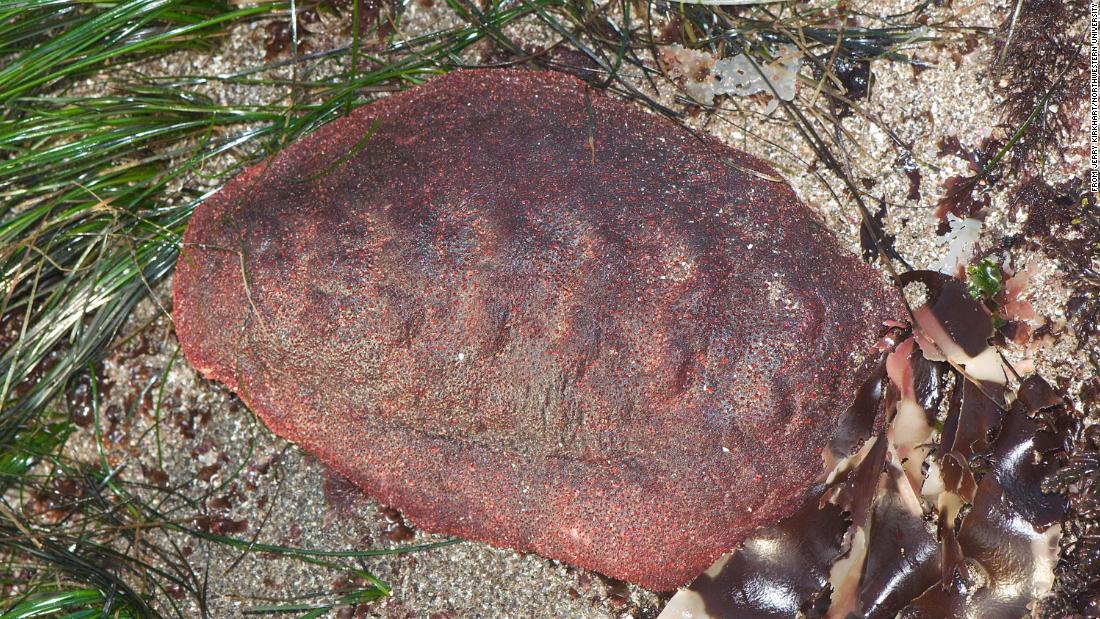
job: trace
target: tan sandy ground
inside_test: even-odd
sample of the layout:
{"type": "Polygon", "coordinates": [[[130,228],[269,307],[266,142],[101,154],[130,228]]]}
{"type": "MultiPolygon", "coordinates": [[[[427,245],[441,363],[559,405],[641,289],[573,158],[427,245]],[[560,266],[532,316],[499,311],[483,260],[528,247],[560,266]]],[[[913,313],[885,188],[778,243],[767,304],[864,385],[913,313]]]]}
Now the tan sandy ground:
{"type": "MultiPolygon", "coordinates": [[[[402,532],[370,501],[332,479],[318,462],[269,433],[224,387],[201,380],[178,354],[169,319],[161,310],[169,305],[170,281],[158,288],[159,303],[144,302],[123,332],[130,333],[152,321],[137,337],[116,349],[104,365],[102,379],[111,385],[104,408],[118,422],[105,446],[112,464],[127,463],[123,475],[156,482],[160,468],[215,519],[214,528],[242,538],[309,548],[384,548],[413,542],[389,540],[402,532]],[[155,388],[132,418],[122,413],[169,364],[157,438],[155,388]]],[[[937,154],[940,139],[956,135],[965,147],[975,147],[997,123],[997,99],[985,76],[993,43],[981,35],[971,51],[958,35],[942,42],[921,48],[916,55],[935,67],[918,73],[904,65],[879,60],[872,67],[877,80],[863,110],[844,122],[845,134],[839,137],[853,179],[870,179],[870,196],[884,196],[890,205],[889,230],[897,234],[897,248],[918,268],[934,268],[946,249],[937,243],[932,211],[946,177],[965,171],[965,163],[957,157],[937,154]],[[922,176],[919,201],[906,201],[910,183],[896,162],[901,152],[882,127],[911,145],[922,176]]],[[[355,616],[420,617],[652,617],[659,611],[662,597],[539,557],[467,542],[427,551],[367,560],[367,566],[395,589],[390,599],[358,609],[355,616]]],[[[858,216],[849,198],[838,204],[826,184],[843,197],[840,183],[830,178],[779,111],[765,118],[761,102],[738,100],[741,111],[724,110],[717,119],[700,113],[689,122],[775,164],[804,200],[853,251],[858,251],[858,216]]],[[[179,537],[192,550],[189,559],[195,571],[209,570],[211,617],[238,617],[244,609],[308,591],[327,591],[344,582],[341,573],[261,553],[245,555],[221,545],[179,537]]],[[[263,62],[261,27],[234,30],[222,49],[212,55],[171,57],[149,71],[216,73],[263,62]]],[[[1013,353],[1014,362],[1034,361],[1047,378],[1084,376],[1087,364],[1069,335],[1035,354],[1013,353]]],[[[1031,287],[1035,309],[1054,320],[1062,319],[1059,275],[1051,261],[1032,255],[1039,269],[1031,287]]],[[[974,0],[935,10],[963,26],[994,27],[1008,10],[1006,2],[988,3],[974,0]]],[[[992,210],[981,233],[984,247],[1015,229],[1015,215],[1002,190],[993,193],[992,210]]],[[[438,27],[438,10],[413,4],[404,29],[413,32],[438,27]]],[[[276,91],[210,86],[210,93],[225,101],[276,96],[276,91]]],[[[96,441],[90,427],[69,442],[76,457],[90,458],[96,441]]],[[[868,3],[860,8],[871,14],[891,14],[910,8],[906,2],[868,3]]],[[[1051,180],[1081,171],[1084,161],[1059,161],[1051,180]]],[[[417,532],[413,543],[444,539],[417,532]]],[[[804,84],[799,96],[810,96],[804,84]]]]}

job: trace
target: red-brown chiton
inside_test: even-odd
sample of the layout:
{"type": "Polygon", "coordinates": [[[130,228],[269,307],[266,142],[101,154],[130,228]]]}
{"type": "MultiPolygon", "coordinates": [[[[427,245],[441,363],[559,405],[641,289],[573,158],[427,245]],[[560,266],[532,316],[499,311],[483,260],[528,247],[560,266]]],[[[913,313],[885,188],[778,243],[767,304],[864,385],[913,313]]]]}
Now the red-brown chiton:
{"type": "Polygon", "coordinates": [[[901,316],[897,297],[876,272],[842,249],[768,165],[553,72],[460,71],[360,109],[243,173],[197,209],[185,237],[174,288],[175,325],[188,360],[206,376],[230,386],[276,432],[309,450],[383,502],[400,508],[422,528],[539,553],[663,591],[685,583],[757,528],[794,512],[822,470],[821,451],[870,366],[864,355],[884,319],[901,316]]]}

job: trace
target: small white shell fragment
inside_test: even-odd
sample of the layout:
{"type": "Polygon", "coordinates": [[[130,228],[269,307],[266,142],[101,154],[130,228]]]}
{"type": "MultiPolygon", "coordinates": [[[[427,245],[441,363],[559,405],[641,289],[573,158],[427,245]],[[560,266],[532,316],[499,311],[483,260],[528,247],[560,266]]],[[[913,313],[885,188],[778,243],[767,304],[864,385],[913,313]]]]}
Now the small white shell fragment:
{"type": "Polygon", "coordinates": [[[801,54],[796,46],[780,45],[771,50],[776,59],[769,63],[758,63],[744,53],[716,61],[709,52],[689,49],[675,44],[660,48],[660,56],[671,77],[682,79],[686,93],[694,100],[707,105],[712,104],[715,96],[725,95],[748,96],[763,92],[770,95],[766,110],[767,114],[775,110],[779,99],[790,101],[794,99],[798,76],[801,66],[801,54]]]}
{"type": "Polygon", "coordinates": [[[937,242],[942,245],[946,245],[947,251],[943,259],[937,267],[938,271],[948,275],[955,276],[960,268],[965,268],[972,257],[982,229],[982,222],[976,219],[968,218],[960,218],[952,213],[947,213],[949,232],[937,242]]]}
{"type": "Polygon", "coordinates": [[[717,61],[715,71],[718,82],[714,89],[715,94],[732,94],[738,96],[748,96],[761,92],[774,95],[769,101],[766,112],[770,113],[779,105],[774,96],[785,101],[790,101],[794,99],[798,74],[801,66],[800,54],[798,48],[791,46],[783,45],[776,48],[776,61],[760,65],[743,53],[717,61]]]}

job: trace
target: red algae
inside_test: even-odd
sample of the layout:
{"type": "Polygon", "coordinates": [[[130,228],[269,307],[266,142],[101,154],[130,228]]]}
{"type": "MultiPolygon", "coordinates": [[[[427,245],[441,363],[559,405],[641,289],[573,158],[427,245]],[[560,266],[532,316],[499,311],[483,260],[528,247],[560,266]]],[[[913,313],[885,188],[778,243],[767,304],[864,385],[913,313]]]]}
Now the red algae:
{"type": "Polygon", "coordinates": [[[272,430],[305,448],[386,505],[400,509],[417,527],[541,554],[661,591],[682,585],[759,527],[795,512],[821,473],[821,453],[853,396],[876,364],[867,354],[883,320],[903,315],[898,296],[875,271],[844,251],[768,165],[592,89],[575,78],[543,71],[458,71],[360,109],[240,175],[197,209],[185,237],[174,288],[174,322],[186,357],[201,373],[233,389],[272,430]]]}

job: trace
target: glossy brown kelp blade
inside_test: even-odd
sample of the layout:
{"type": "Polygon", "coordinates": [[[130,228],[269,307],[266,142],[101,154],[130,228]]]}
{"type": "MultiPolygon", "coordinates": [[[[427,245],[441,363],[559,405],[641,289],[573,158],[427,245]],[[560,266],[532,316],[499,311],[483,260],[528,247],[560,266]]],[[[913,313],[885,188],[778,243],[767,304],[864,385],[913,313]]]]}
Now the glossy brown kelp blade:
{"type": "Polygon", "coordinates": [[[739,617],[747,619],[771,617],[795,617],[809,606],[813,597],[828,583],[829,567],[841,552],[844,536],[850,525],[849,516],[835,504],[818,505],[825,491],[823,484],[813,490],[801,508],[777,526],[758,532],[731,554],[724,556],[693,582],[688,589],[677,594],[664,609],[662,617],[739,617]]]}
{"type": "Polygon", "coordinates": [[[993,328],[988,310],[969,295],[963,283],[941,273],[916,269],[900,275],[900,282],[905,286],[923,284],[929,301],[914,311],[914,336],[927,359],[934,361],[947,361],[958,372],[962,374],[998,406],[1004,407],[1007,378],[996,349],[990,345],[993,328]]]}
{"type": "Polygon", "coordinates": [[[1012,407],[1006,414],[993,445],[990,460],[992,468],[982,479],[976,490],[973,504],[959,528],[957,536],[960,553],[982,571],[970,578],[956,570],[946,586],[930,588],[902,616],[911,618],[962,617],[1020,617],[1026,615],[1040,597],[1051,589],[1057,557],[1061,521],[1066,516],[1067,502],[1061,494],[1043,492],[1041,482],[1058,470],[1060,457],[1065,455],[1065,446],[1059,436],[1072,435],[1066,425],[1072,422],[1049,386],[1036,375],[1025,380],[1012,407]],[[1041,412],[1044,421],[1035,421],[1041,412]]]}
{"type": "Polygon", "coordinates": [[[853,512],[859,518],[866,513],[874,494],[866,489],[876,483],[885,453],[886,441],[875,441],[871,436],[881,427],[886,408],[892,397],[883,354],[871,374],[860,386],[855,399],[842,416],[834,436],[825,449],[827,467],[849,466],[841,479],[815,487],[797,512],[777,525],[758,532],[732,553],[721,558],[687,587],[672,598],[661,614],[662,619],[709,617],[767,618],[794,617],[828,601],[828,586],[831,566],[843,554],[846,532],[851,528],[853,512]]]}
{"type": "Polygon", "coordinates": [[[876,272],[845,252],[768,166],[746,155],[553,72],[458,71],[356,111],[237,178],[197,210],[187,232],[174,287],[175,324],[186,358],[205,375],[228,384],[276,432],[307,448],[373,496],[402,510],[422,528],[536,552],[660,590],[682,585],[758,527],[794,512],[820,477],[819,455],[851,393],[867,374],[864,363],[884,320],[903,315],[898,296],[876,272]]]}
{"type": "Polygon", "coordinates": [[[1037,375],[1023,380],[1008,411],[1003,411],[986,393],[1002,399],[1007,395],[996,373],[984,367],[981,380],[970,381],[947,363],[949,359],[963,369],[989,361],[989,340],[947,343],[948,353],[937,347],[944,337],[965,328],[992,336],[980,303],[956,294],[955,284],[937,276],[924,278],[934,287],[927,306],[918,309],[918,320],[934,319],[933,338],[901,340],[857,394],[825,456],[828,481],[794,516],[750,538],[670,600],[661,619],[769,617],[1021,617],[1051,589],[1061,524],[1068,507],[1063,496],[1040,489],[1066,457],[1069,444],[1061,437],[1074,436],[1073,422],[1053,389],[1037,375]],[[885,408],[888,424],[875,432],[875,412],[885,408]],[[932,431],[942,403],[947,411],[939,432],[932,431]],[[907,465],[899,455],[907,452],[927,467],[907,465]],[[924,351],[944,361],[928,361],[924,351]]]}

